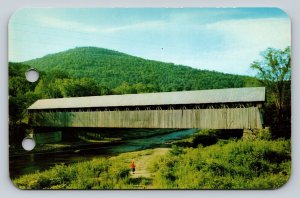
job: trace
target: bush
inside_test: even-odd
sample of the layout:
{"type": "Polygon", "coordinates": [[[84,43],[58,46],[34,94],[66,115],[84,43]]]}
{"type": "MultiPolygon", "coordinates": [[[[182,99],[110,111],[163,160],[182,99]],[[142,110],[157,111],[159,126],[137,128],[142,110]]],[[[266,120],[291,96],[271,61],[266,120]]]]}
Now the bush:
{"type": "Polygon", "coordinates": [[[257,134],[256,135],[258,139],[263,140],[270,140],[272,137],[271,133],[270,128],[263,128],[265,129],[261,129],[257,130],[257,134]]]}
{"type": "Polygon", "coordinates": [[[56,165],[48,170],[38,173],[26,175],[14,180],[13,181],[15,185],[23,189],[90,189],[95,188],[108,189],[112,189],[118,186],[125,186],[130,170],[123,161],[113,160],[115,159],[108,160],[104,158],[100,158],[98,159],[84,162],[80,162],[68,165],[60,164],[61,165],[56,165]]]}
{"type": "Polygon", "coordinates": [[[158,160],[156,165],[152,162],[154,167],[158,168],[157,173],[152,184],[157,188],[165,188],[172,189],[176,188],[183,189],[185,188],[196,189],[271,189],[280,187],[289,180],[291,162],[290,161],[290,140],[278,140],[274,141],[260,140],[247,141],[237,140],[232,141],[228,140],[211,146],[195,148],[186,148],[180,153],[177,152],[177,155],[167,155],[158,160]]]}

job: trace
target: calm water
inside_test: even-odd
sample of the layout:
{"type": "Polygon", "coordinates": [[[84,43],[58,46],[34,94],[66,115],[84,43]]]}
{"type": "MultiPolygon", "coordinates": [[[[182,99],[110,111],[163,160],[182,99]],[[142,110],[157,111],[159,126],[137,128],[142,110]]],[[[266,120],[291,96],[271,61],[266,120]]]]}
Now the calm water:
{"type": "Polygon", "coordinates": [[[177,131],[172,133],[161,135],[145,138],[130,140],[123,141],[123,142],[108,146],[92,145],[80,150],[68,151],[51,153],[31,154],[19,156],[10,157],[10,174],[13,179],[21,175],[34,172],[37,170],[43,170],[47,169],[56,164],[63,163],[67,164],[92,159],[96,157],[103,156],[107,157],[115,155],[119,153],[141,150],[150,148],[163,147],[168,147],[167,143],[173,140],[184,138],[189,136],[198,131],[197,129],[188,129],[190,130],[177,131]]]}

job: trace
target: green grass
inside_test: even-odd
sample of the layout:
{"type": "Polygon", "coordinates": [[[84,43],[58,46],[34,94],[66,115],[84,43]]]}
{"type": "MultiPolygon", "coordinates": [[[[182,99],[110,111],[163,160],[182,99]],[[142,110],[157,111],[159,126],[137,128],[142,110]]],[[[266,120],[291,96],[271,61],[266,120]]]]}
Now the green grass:
{"type": "MultiPolygon", "coordinates": [[[[151,154],[152,150],[145,150],[145,151],[126,153],[120,155],[116,157],[106,158],[99,158],[88,161],[76,163],[68,165],[60,164],[61,165],[56,165],[48,170],[42,172],[38,172],[31,174],[25,175],[13,180],[13,183],[18,187],[22,189],[122,189],[135,188],[137,181],[131,179],[129,176],[130,169],[129,168],[130,162],[134,159],[138,158],[139,156],[151,154]]],[[[143,179],[141,182],[145,182],[143,179]]]]}
{"type": "Polygon", "coordinates": [[[291,153],[290,140],[285,140],[254,140],[250,141],[240,140],[219,140],[217,144],[204,147],[201,145],[197,148],[185,148],[174,146],[167,155],[159,156],[155,157],[146,165],[150,171],[155,173],[152,178],[130,178],[130,172],[129,165],[131,161],[145,155],[151,155],[153,151],[149,150],[135,152],[125,153],[115,157],[107,158],[98,158],[93,160],[67,165],[57,165],[45,171],[23,176],[14,180],[13,183],[20,188],[25,189],[125,189],[140,188],[175,189],[273,189],[278,188],[283,185],[288,181],[291,171],[291,153]]]}
{"type": "Polygon", "coordinates": [[[194,148],[186,148],[174,147],[167,156],[160,157],[150,164],[150,168],[158,170],[153,181],[154,188],[181,189],[273,189],[278,188],[285,184],[288,180],[291,172],[290,149],[290,140],[284,140],[269,141],[265,140],[244,141],[226,140],[228,141],[220,141],[216,144],[211,146],[194,148]]]}

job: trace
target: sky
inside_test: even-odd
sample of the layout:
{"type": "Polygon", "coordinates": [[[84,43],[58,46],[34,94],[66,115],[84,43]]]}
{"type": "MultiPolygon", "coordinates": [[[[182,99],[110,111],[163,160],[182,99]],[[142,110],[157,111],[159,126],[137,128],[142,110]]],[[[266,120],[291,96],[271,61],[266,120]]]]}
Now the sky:
{"type": "Polygon", "coordinates": [[[100,8],[70,9],[45,8],[41,9],[22,9],[16,12],[11,18],[8,26],[9,34],[9,62],[20,62],[67,50],[72,48],[84,46],[92,46],[111,49],[147,59],[156,60],[189,66],[200,69],[214,70],[226,73],[249,75],[253,74],[249,66],[252,62],[260,59],[260,53],[269,47],[283,49],[291,45],[291,23],[287,14],[278,8],[179,8],[175,9],[161,8],[118,9],[114,8],[100,8]]]}

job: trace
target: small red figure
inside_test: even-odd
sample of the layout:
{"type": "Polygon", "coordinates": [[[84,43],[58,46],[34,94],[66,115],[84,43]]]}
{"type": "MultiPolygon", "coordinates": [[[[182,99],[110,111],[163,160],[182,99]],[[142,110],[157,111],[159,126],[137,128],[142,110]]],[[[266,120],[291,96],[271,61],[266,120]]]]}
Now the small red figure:
{"type": "Polygon", "coordinates": [[[131,168],[133,175],[135,171],[135,167],[136,167],[133,161],[130,166],[130,167],[131,168]]]}

